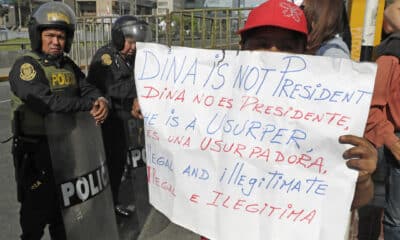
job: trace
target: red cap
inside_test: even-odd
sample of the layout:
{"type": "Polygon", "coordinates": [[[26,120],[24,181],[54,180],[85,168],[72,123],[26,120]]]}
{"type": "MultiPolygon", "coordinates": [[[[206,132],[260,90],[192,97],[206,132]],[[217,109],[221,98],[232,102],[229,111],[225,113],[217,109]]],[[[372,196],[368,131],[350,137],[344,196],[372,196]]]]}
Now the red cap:
{"type": "Polygon", "coordinates": [[[240,34],[251,29],[259,27],[268,26],[272,26],[279,27],[290,30],[297,31],[308,35],[307,22],[305,16],[303,12],[298,6],[293,3],[286,0],[270,0],[252,9],[250,12],[244,27],[237,32],[240,34]]]}

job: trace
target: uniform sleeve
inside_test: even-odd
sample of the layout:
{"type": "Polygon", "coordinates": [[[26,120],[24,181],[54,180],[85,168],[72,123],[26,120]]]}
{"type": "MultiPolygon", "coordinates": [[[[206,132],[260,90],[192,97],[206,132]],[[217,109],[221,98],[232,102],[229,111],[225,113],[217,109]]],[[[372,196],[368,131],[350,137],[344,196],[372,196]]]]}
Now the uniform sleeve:
{"type": "Polygon", "coordinates": [[[102,64],[101,55],[105,52],[101,49],[99,49],[93,57],[89,67],[87,81],[88,83],[93,85],[97,87],[102,93],[102,94],[106,94],[107,93],[106,88],[106,83],[109,81],[113,81],[113,77],[110,66],[102,64]]]}
{"type": "Polygon", "coordinates": [[[43,114],[51,112],[73,112],[90,110],[92,106],[92,99],[84,97],[71,97],[56,95],[50,89],[49,84],[44,72],[38,63],[30,57],[24,57],[16,61],[11,70],[9,75],[9,79],[11,91],[33,110],[43,114]]]}
{"type": "Polygon", "coordinates": [[[94,101],[103,95],[99,89],[94,85],[88,82],[88,81],[85,75],[77,65],[71,60],[69,60],[74,69],[75,75],[79,83],[79,84],[81,95],[82,96],[86,98],[88,98],[94,101]]]}
{"type": "Polygon", "coordinates": [[[127,98],[135,98],[137,97],[135,81],[133,71],[132,74],[129,78],[123,78],[122,76],[118,76],[122,78],[123,79],[119,79],[114,83],[109,85],[107,88],[108,95],[113,98],[122,98],[120,99],[127,98]]]}
{"type": "Polygon", "coordinates": [[[102,58],[105,54],[113,58],[113,54],[109,51],[102,49],[100,49],[93,58],[89,68],[88,77],[88,81],[94,84],[105,94],[113,99],[117,99],[136,98],[136,88],[135,84],[133,71],[128,75],[119,71],[114,62],[114,59],[111,59],[112,62],[107,63],[102,58]]]}
{"type": "Polygon", "coordinates": [[[379,147],[383,145],[390,146],[400,139],[395,135],[395,128],[392,122],[387,116],[388,111],[390,111],[388,105],[388,101],[390,94],[391,85],[391,81],[395,73],[395,67],[399,64],[397,59],[393,57],[383,56],[377,59],[378,67],[374,89],[369,114],[365,131],[365,137],[377,147],[379,147]]]}

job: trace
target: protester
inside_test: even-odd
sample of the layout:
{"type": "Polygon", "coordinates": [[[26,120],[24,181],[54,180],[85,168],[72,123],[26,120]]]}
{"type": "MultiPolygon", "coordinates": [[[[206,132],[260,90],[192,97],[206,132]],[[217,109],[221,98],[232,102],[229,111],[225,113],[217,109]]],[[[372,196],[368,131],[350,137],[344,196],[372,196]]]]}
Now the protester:
{"type": "MultiPolygon", "coordinates": [[[[120,204],[118,197],[119,190],[128,152],[128,132],[127,121],[132,118],[131,112],[137,103],[137,96],[134,75],[134,65],[137,41],[148,41],[151,37],[151,33],[147,23],[138,19],[133,16],[121,16],[115,22],[112,27],[111,34],[112,39],[111,44],[101,47],[95,54],[90,65],[88,76],[88,81],[98,87],[106,96],[110,98],[112,105],[109,116],[102,126],[102,131],[105,148],[107,164],[109,169],[110,181],[115,207],[116,215],[128,217],[132,214],[132,209],[128,209],[120,204]]],[[[132,113],[136,118],[140,115],[135,115],[132,113]]]]}
{"type": "MultiPolygon", "coordinates": [[[[238,31],[241,37],[240,45],[242,50],[259,50],[276,51],[292,53],[305,53],[307,46],[307,36],[308,32],[307,23],[303,11],[294,4],[283,0],[270,0],[262,4],[252,10],[249,15],[244,27],[238,31]]],[[[354,209],[365,204],[371,199],[373,192],[373,183],[371,179],[371,173],[375,170],[377,159],[377,154],[376,150],[366,139],[351,135],[344,135],[339,138],[339,143],[354,145],[343,153],[343,157],[347,162],[348,167],[359,171],[354,198],[351,207],[354,209]]],[[[142,236],[147,236],[149,230],[144,229],[142,236]]],[[[147,220],[157,222],[160,220],[152,219],[147,220]]],[[[163,215],[155,213],[156,216],[160,217],[163,215]]],[[[149,227],[155,224],[147,223],[149,227]]],[[[138,239],[147,239],[143,237],[138,239]]],[[[201,239],[206,239],[202,236],[201,239]]]]}
{"type": "MultiPolygon", "coordinates": [[[[304,53],[306,50],[308,29],[305,17],[301,9],[294,5],[283,0],[271,0],[262,4],[251,11],[244,27],[239,32],[241,36],[241,44],[242,50],[260,50],[277,51],[297,53],[304,53]],[[296,15],[296,19],[300,19],[300,21],[289,21],[290,18],[285,17],[281,9],[281,15],[276,14],[280,12],[276,9],[276,5],[281,5],[281,3],[288,4],[292,7],[292,14],[296,15]],[[274,18],[269,17],[274,13],[274,18]]],[[[375,149],[366,139],[351,135],[340,136],[339,141],[342,143],[352,144],[354,146],[343,153],[343,157],[349,160],[347,162],[348,167],[359,170],[359,175],[355,194],[351,208],[357,208],[365,204],[371,199],[373,191],[373,186],[371,178],[371,174],[375,170],[377,158],[377,154],[375,149]]]]}
{"type": "MultiPolygon", "coordinates": [[[[350,58],[350,52],[347,44],[343,40],[341,36],[345,34],[347,28],[348,29],[347,15],[345,9],[343,0],[304,0],[301,6],[304,10],[307,20],[308,18],[310,32],[308,40],[308,51],[313,54],[317,55],[341,58],[350,58]]],[[[370,204],[369,204],[358,209],[359,218],[358,231],[358,236],[359,240],[377,239],[380,232],[380,210],[370,204]]],[[[375,195],[383,191],[379,181],[374,180],[380,175],[380,170],[373,175],[375,189],[375,195]]],[[[383,159],[382,149],[378,149],[380,162],[381,163],[383,159]]],[[[378,198],[375,197],[373,201],[376,202],[378,198]]]]}
{"type": "Polygon", "coordinates": [[[14,159],[15,170],[18,189],[18,199],[21,203],[20,214],[20,223],[22,230],[21,239],[41,239],[45,227],[49,224],[49,231],[52,239],[66,239],[64,227],[52,167],[49,147],[45,131],[44,119],[47,113],[72,113],[80,111],[89,111],[97,123],[102,123],[106,118],[108,111],[107,101],[95,87],[88,84],[85,80],[84,75],[76,64],[63,53],[69,53],[73,39],[76,19],[72,9],[62,2],[50,2],[40,6],[31,17],[29,24],[29,35],[32,51],[17,59],[10,71],[9,78],[11,91],[12,121],[14,138],[12,152],[14,159]]]}
{"type": "MultiPolygon", "coordinates": [[[[368,205],[363,207],[358,210],[359,215],[358,232],[358,236],[359,240],[378,240],[381,232],[382,217],[387,197],[390,194],[386,185],[395,174],[391,174],[388,177],[388,168],[393,157],[385,145],[381,145],[378,150],[379,159],[377,169],[373,176],[375,191],[374,197],[368,205]]],[[[390,49],[391,48],[398,48],[398,42],[394,33],[400,31],[400,0],[396,0],[392,1],[387,1],[387,5],[385,9],[382,28],[382,39],[392,38],[393,39],[375,49],[374,57],[375,59],[382,56],[382,48],[390,49]],[[378,50],[378,54],[376,50],[378,50]]],[[[399,56],[392,52],[391,54],[389,51],[387,55],[399,56]]]]}
{"type": "MultiPolygon", "coordinates": [[[[400,34],[399,30],[400,22],[400,1],[396,0],[385,9],[384,16],[383,29],[386,39],[377,47],[376,51],[377,63],[378,67],[371,107],[366,129],[366,137],[378,148],[383,147],[384,158],[388,168],[388,172],[386,178],[384,212],[383,224],[384,228],[384,236],[386,240],[396,239],[400,239],[400,192],[398,186],[400,183],[400,140],[399,136],[400,124],[400,110],[398,103],[398,97],[400,90],[400,79],[399,75],[400,71],[399,59],[400,55],[400,34]]],[[[371,229],[373,237],[366,237],[361,239],[377,239],[380,232],[380,208],[371,213],[369,226],[376,226],[371,229]]]]}
{"type": "Polygon", "coordinates": [[[345,43],[342,37],[346,33],[346,29],[350,29],[348,27],[347,17],[343,0],[304,0],[300,7],[304,9],[304,12],[308,22],[308,28],[310,31],[308,37],[307,52],[314,55],[335,57],[338,58],[345,58],[349,59],[350,57],[349,45],[345,43]]]}
{"type": "Polygon", "coordinates": [[[393,2],[386,7],[384,12],[383,29],[384,38],[394,32],[396,32],[400,30],[400,0],[394,0],[393,2]]]}

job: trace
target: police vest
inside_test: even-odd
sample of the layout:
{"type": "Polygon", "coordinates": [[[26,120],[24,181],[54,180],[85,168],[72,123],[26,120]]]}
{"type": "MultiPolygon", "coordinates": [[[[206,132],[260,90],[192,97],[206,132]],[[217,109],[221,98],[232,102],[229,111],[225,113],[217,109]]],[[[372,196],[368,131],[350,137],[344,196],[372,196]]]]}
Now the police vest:
{"type": "MultiPolygon", "coordinates": [[[[32,52],[30,52],[23,55],[33,58],[40,66],[44,72],[49,84],[49,86],[53,94],[64,96],[78,96],[79,92],[74,70],[72,64],[65,64],[61,69],[53,65],[49,65],[44,63],[40,56],[32,52]]],[[[23,135],[45,135],[44,119],[43,115],[32,110],[18,97],[11,93],[12,127],[13,133],[23,135]]]]}

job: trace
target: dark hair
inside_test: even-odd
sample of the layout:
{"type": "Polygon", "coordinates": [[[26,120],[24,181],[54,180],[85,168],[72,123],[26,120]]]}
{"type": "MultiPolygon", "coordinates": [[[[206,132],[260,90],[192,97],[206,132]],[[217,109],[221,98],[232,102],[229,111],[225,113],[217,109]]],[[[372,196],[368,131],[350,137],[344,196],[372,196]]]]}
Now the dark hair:
{"type": "Polygon", "coordinates": [[[343,6],[341,26],[338,32],[341,36],[343,40],[346,44],[348,48],[350,51],[351,53],[352,43],[352,39],[350,26],[347,13],[346,7],[344,6],[345,2],[343,2],[343,6]]]}
{"type": "Polygon", "coordinates": [[[320,47],[322,43],[333,38],[337,34],[338,34],[344,37],[346,42],[350,50],[351,41],[351,37],[349,34],[349,29],[346,10],[345,9],[343,0],[309,0],[304,10],[307,19],[309,30],[309,34],[307,47],[308,51],[314,53],[320,47]]]}
{"type": "MultiPolygon", "coordinates": [[[[304,53],[306,49],[307,40],[307,36],[303,33],[283,28],[272,26],[265,26],[263,27],[259,27],[251,29],[241,33],[241,39],[240,44],[243,49],[247,50],[246,44],[249,38],[253,38],[256,33],[263,31],[267,31],[271,32],[276,31],[287,31],[291,36],[289,40],[284,41],[275,43],[276,47],[277,47],[282,51],[286,51],[296,53],[304,53]]],[[[265,44],[268,45],[271,43],[266,39],[257,39],[260,41],[265,40],[265,44]]],[[[264,47],[268,48],[271,46],[266,46],[264,47]]]]}

